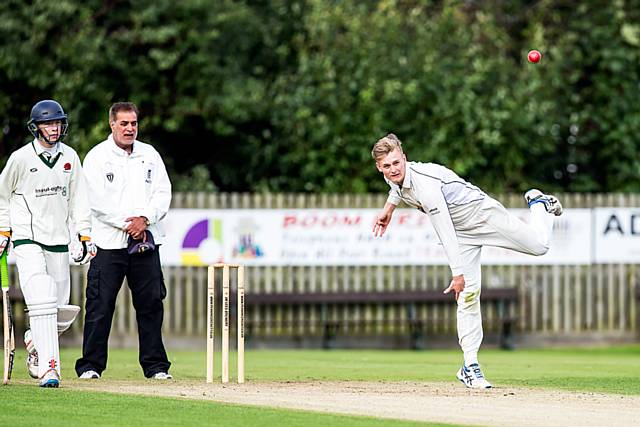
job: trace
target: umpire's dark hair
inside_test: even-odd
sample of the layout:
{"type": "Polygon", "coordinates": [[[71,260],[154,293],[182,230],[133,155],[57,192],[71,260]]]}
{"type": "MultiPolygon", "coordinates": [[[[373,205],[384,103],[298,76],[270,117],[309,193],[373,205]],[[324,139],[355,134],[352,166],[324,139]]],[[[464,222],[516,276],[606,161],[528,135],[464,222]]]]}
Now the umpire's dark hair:
{"type": "Polygon", "coordinates": [[[139,117],[139,111],[137,107],[134,103],[130,102],[116,102],[110,107],[109,114],[109,121],[113,123],[116,119],[117,113],[121,111],[134,112],[139,117]]]}

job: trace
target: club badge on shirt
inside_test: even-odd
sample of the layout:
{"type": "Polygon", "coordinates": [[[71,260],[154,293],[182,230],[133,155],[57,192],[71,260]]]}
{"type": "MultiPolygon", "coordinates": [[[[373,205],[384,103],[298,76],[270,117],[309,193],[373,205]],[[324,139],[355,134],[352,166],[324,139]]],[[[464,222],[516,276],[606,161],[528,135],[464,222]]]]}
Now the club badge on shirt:
{"type": "Polygon", "coordinates": [[[112,181],[113,183],[114,176],[115,175],[111,172],[108,172],[106,175],[107,180],[111,183],[112,181]]]}

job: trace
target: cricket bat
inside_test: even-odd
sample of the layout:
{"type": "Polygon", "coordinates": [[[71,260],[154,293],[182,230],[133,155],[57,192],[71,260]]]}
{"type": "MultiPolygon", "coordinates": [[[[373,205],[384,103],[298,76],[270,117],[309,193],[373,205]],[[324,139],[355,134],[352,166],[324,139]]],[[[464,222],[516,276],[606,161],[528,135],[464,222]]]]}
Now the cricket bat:
{"type": "Polygon", "coordinates": [[[7,385],[11,377],[15,352],[15,341],[12,315],[8,292],[9,290],[9,280],[7,258],[7,251],[5,251],[0,258],[0,282],[2,293],[2,307],[3,329],[4,365],[3,384],[7,385]]]}

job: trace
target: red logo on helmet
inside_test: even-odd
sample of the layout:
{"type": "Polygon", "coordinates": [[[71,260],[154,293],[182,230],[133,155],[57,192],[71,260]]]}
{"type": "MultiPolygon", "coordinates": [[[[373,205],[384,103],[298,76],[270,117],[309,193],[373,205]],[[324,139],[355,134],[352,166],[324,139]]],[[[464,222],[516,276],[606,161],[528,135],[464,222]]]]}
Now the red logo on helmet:
{"type": "Polygon", "coordinates": [[[70,171],[71,169],[71,164],[69,163],[65,163],[64,166],[64,170],[66,171],[70,171]]]}

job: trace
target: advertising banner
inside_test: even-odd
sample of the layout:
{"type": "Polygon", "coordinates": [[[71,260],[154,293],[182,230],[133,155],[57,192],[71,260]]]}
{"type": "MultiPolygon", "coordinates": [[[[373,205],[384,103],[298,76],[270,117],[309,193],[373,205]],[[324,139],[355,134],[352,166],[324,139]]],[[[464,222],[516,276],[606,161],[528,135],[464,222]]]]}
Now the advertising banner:
{"type": "MultiPolygon", "coordinates": [[[[447,264],[447,259],[427,215],[413,209],[399,209],[395,211],[392,222],[383,237],[373,237],[372,228],[378,209],[243,209],[235,210],[173,209],[164,220],[167,238],[161,250],[163,265],[205,265],[215,262],[239,262],[250,265],[404,265],[447,264]]],[[[556,220],[551,250],[545,256],[537,257],[499,248],[484,247],[483,252],[483,264],[585,264],[590,262],[592,253],[591,214],[590,209],[571,209],[556,220]]],[[[526,222],[529,215],[528,209],[510,210],[526,222]]]]}
{"type": "Polygon", "coordinates": [[[594,263],[640,263],[640,208],[598,208],[594,210],[594,232],[595,242],[594,247],[595,251],[594,258],[594,263]]]}

